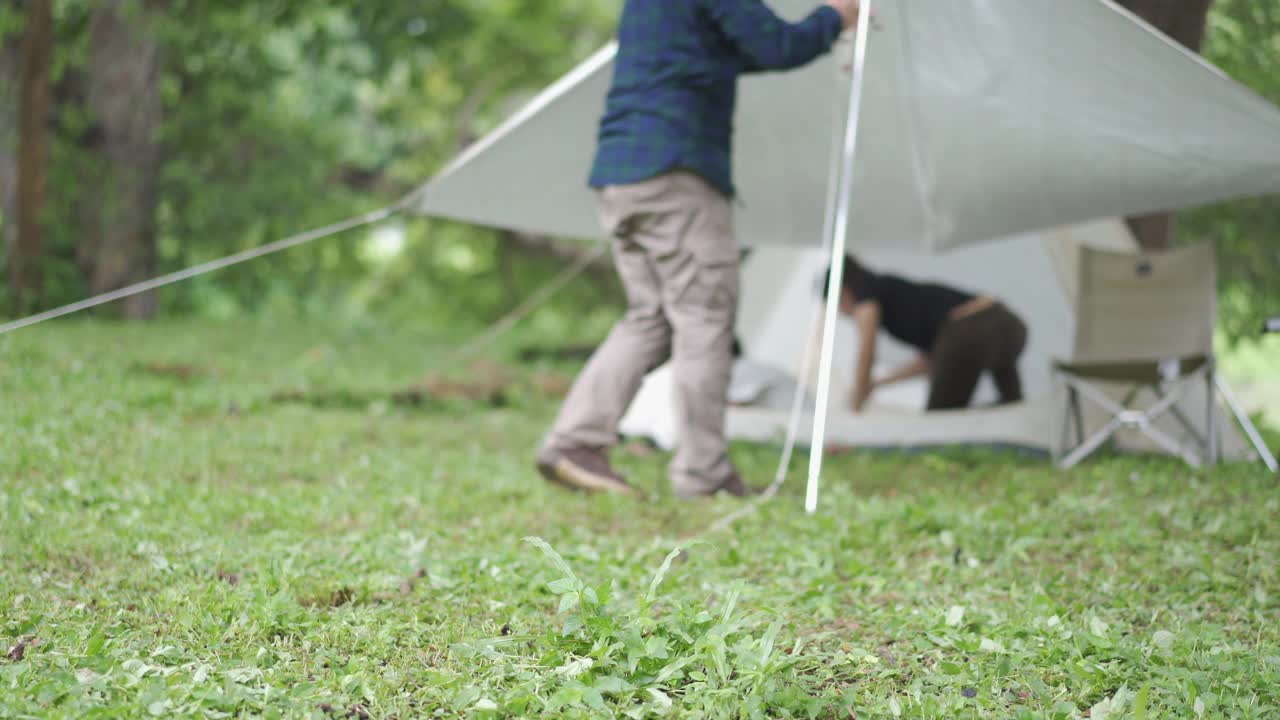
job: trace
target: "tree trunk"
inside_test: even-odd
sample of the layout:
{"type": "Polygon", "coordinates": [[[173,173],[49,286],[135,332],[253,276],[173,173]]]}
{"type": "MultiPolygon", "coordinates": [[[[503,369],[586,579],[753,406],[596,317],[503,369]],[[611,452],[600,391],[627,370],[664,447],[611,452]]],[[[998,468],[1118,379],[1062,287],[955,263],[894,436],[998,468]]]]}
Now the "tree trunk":
{"type": "Polygon", "coordinates": [[[1119,4],[1140,17],[1180,44],[1194,52],[1199,53],[1204,39],[1207,19],[1213,0],[1117,0],[1119,4]]]}
{"type": "Polygon", "coordinates": [[[12,37],[0,37],[0,257],[12,258],[16,243],[17,136],[18,115],[19,57],[12,37]]]}
{"type": "MultiPolygon", "coordinates": [[[[1174,40],[1193,52],[1199,53],[1204,39],[1208,16],[1213,0],[1118,0],[1120,4],[1134,13],[1174,40]]],[[[1172,243],[1176,228],[1173,215],[1167,212],[1128,218],[1128,225],[1142,248],[1154,250],[1167,249],[1172,243]]]]}
{"type": "Polygon", "coordinates": [[[16,237],[9,259],[10,282],[16,305],[20,312],[25,312],[37,303],[43,290],[43,274],[42,259],[44,240],[43,216],[47,202],[47,191],[50,135],[49,127],[53,33],[52,0],[33,0],[30,5],[22,47],[18,112],[18,142],[16,204],[16,237]]]}
{"type": "MultiPolygon", "coordinates": [[[[81,222],[82,234],[76,257],[92,294],[110,291],[155,276],[157,268],[156,231],[162,152],[158,133],[162,117],[160,90],[161,52],[154,25],[164,3],[154,0],[138,3],[125,0],[102,0],[90,20],[89,60],[87,66],[87,105],[94,124],[95,156],[100,169],[98,179],[82,193],[81,222]]],[[[156,309],[155,293],[145,293],[122,300],[120,310],[127,319],[151,318],[156,309]]]]}

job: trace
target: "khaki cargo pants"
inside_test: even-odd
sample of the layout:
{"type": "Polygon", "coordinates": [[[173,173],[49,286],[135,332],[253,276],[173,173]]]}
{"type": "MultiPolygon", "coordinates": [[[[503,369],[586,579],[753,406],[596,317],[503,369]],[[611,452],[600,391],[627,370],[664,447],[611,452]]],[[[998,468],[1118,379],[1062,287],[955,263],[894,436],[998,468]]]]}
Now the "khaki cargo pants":
{"type": "Polygon", "coordinates": [[[732,366],[731,349],[739,296],[739,251],[734,237],[732,209],[729,200],[697,175],[675,171],[637,184],[604,188],[596,196],[602,225],[612,238],[615,264],[627,294],[628,310],[576,379],[546,442],[549,448],[561,450],[579,447],[606,448],[616,443],[618,424],[637,393],[646,374],[671,358],[674,381],[674,401],[680,442],[670,468],[671,483],[679,494],[696,494],[715,490],[732,471],[724,432],[727,392],[732,366]]]}

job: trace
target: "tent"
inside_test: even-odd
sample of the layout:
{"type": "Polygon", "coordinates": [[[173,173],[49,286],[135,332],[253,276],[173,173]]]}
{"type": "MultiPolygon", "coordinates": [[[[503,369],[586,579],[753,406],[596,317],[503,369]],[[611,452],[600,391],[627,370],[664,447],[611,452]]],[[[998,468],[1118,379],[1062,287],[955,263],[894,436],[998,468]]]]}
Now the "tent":
{"type": "MultiPolygon", "coordinates": [[[[1015,267],[1010,256],[1028,235],[1113,218],[1280,192],[1280,110],[1108,0],[1021,0],[1015,3],[886,0],[875,6],[884,30],[869,35],[864,21],[856,41],[799,71],[746,77],[740,85],[733,163],[740,193],[736,222],[739,241],[747,247],[853,248],[863,255],[879,251],[923,257],[954,255],[963,249],[992,245],[980,288],[1015,267]]],[[[420,187],[413,209],[419,213],[518,231],[584,239],[600,239],[591,193],[585,185],[616,48],[611,42],[570,72],[420,187]]],[[[797,19],[813,9],[814,0],[776,0],[771,4],[784,18],[797,19]]],[[[835,355],[834,312],[824,326],[823,367],[835,355]]],[[[822,453],[811,453],[810,511],[822,453]]],[[[828,415],[815,410],[814,435],[820,445],[828,415]]],[[[818,382],[819,409],[830,395],[824,382],[818,382]]]]}
{"type": "MultiPolygon", "coordinates": [[[[997,396],[990,378],[982,378],[971,409],[925,413],[928,383],[920,378],[878,390],[863,413],[855,415],[841,401],[849,395],[858,339],[850,321],[839,322],[826,439],[833,446],[905,449],[964,444],[1049,453],[1060,436],[1060,389],[1053,384],[1050,370],[1053,360],[1071,357],[1074,320],[1072,313],[1073,248],[1082,245],[1124,251],[1136,249],[1136,242],[1123,220],[1107,219],[975,245],[944,254],[926,255],[877,251],[862,254],[861,259],[876,269],[990,292],[1018,312],[1030,328],[1029,342],[1020,364],[1026,399],[1020,404],[992,408],[997,396]]],[[[769,246],[753,249],[743,265],[741,308],[737,331],[745,352],[735,365],[726,430],[733,440],[771,443],[784,437],[796,392],[802,394],[807,417],[812,413],[817,371],[813,322],[822,309],[817,287],[829,258],[821,249],[769,246]]],[[[669,451],[679,443],[669,364],[650,373],[619,428],[624,436],[649,440],[669,451]]],[[[1253,459],[1251,449],[1234,424],[1219,411],[1226,456],[1237,459],[1253,459]]],[[[882,334],[878,361],[882,372],[906,360],[913,350],[882,334]]],[[[1137,452],[1158,450],[1134,432],[1121,435],[1116,446],[1137,452]]],[[[1204,393],[1196,392],[1179,407],[1190,417],[1203,417],[1204,393]]],[[[1181,442],[1186,440],[1186,429],[1167,416],[1157,427],[1181,442]]],[[[1108,418],[1096,412],[1086,418],[1091,431],[1108,418]]]]}

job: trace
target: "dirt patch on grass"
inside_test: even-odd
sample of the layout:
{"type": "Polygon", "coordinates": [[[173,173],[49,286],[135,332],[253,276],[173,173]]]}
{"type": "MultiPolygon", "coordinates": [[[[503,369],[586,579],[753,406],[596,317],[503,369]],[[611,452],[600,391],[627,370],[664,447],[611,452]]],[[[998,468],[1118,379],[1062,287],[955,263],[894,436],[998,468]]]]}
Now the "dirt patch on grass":
{"type": "Polygon", "coordinates": [[[530,383],[540,393],[548,397],[563,397],[567,395],[572,385],[572,378],[564,375],[549,373],[540,373],[533,376],[530,383]]]}
{"type": "Polygon", "coordinates": [[[521,362],[529,363],[542,362],[570,362],[574,363],[583,362],[589,359],[596,349],[596,345],[568,345],[556,347],[542,347],[532,346],[523,348],[518,355],[521,362]]]}
{"type": "Polygon", "coordinates": [[[387,392],[371,392],[346,389],[316,389],[314,390],[290,390],[276,392],[269,397],[270,402],[277,404],[292,404],[305,405],[324,410],[364,410],[377,403],[384,403],[391,400],[391,394],[387,392]]]}
{"type": "Polygon", "coordinates": [[[484,377],[471,380],[457,380],[441,376],[431,376],[418,383],[391,394],[393,401],[400,405],[416,406],[431,402],[462,402],[500,407],[507,405],[512,394],[512,383],[502,378],[484,377]]]}
{"type": "Polygon", "coordinates": [[[9,661],[14,662],[19,662],[24,661],[27,649],[37,644],[38,640],[34,637],[28,637],[19,640],[17,644],[9,650],[6,656],[9,661]]]}
{"type": "Polygon", "coordinates": [[[466,373],[431,373],[414,383],[400,389],[386,390],[321,389],[280,391],[270,397],[271,402],[282,404],[302,404],[323,409],[364,409],[380,404],[405,408],[432,410],[455,408],[460,405],[499,408],[511,406],[519,397],[564,397],[570,389],[572,379],[564,375],[546,372],[532,374],[486,361],[481,361],[468,368],[466,373]]]}
{"type": "Polygon", "coordinates": [[[198,379],[213,378],[219,377],[221,373],[216,369],[207,368],[191,363],[166,363],[154,362],[134,365],[133,371],[137,374],[159,377],[185,382],[190,382],[198,379]]]}
{"type": "Polygon", "coordinates": [[[400,596],[408,596],[412,594],[416,585],[417,580],[424,578],[427,574],[425,568],[419,568],[413,576],[405,579],[400,583],[400,596]]]}
{"type": "Polygon", "coordinates": [[[358,599],[357,592],[349,586],[343,586],[331,591],[326,591],[313,595],[300,597],[297,602],[304,607],[313,608],[330,609],[344,606],[354,602],[358,599]]]}
{"type": "Polygon", "coordinates": [[[363,705],[357,704],[353,705],[346,709],[335,707],[327,703],[321,703],[316,707],[328,717],[335,718],[350,718],[358,720],[368,720],[371,716],[368,711],[363,705]]]}

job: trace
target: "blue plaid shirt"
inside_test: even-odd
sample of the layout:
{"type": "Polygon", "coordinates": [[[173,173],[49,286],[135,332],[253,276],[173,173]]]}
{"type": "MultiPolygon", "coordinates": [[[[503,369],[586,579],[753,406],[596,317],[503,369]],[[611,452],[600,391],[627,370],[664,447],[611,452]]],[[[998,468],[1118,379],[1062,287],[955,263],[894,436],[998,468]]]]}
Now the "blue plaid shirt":
{"type": "Polygon", "coordinates": [[[829,50],[842,30],[842,19],[836,9],[823,5],[798,24],[784,22],[760,0],[626,0],[618,30],[618,47],[612,83],[599,129],[597,151],[589,182],[593,188],[639,182],[678,168],[697,173],[732,198],[731,140],[739,74],[785,70],[803,66],[829,50]]]}

